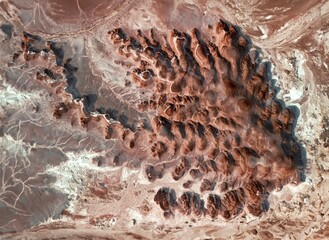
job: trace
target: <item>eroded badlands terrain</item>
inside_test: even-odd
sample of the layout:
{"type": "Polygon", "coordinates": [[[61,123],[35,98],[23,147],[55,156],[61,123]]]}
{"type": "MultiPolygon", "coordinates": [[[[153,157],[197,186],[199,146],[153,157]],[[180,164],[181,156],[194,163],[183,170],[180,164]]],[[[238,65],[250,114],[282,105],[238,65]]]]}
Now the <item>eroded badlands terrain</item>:
{"type": "Polygon", "coordinates": [[[324,239],[329,235],[328,222],[328,164],[327,153],[329,144],[328,93],[328,68],[329,6],[326,1],[259,2],[211,1],[142,1],[28,1],[14,0],[0,3],[1,36],[0,121],[0,185],[0,237],[6,239],[54,239],[58,238],[135,239],[209,239],[324,239]]]}

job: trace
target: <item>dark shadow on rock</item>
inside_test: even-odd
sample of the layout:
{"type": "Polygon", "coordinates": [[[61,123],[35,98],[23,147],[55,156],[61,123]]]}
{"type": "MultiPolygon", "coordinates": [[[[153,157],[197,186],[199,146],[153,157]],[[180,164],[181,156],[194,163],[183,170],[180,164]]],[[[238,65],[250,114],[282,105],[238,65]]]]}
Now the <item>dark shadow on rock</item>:
{"type": "MultiPolygon", "coordinates": [[[[293,113],[294,117],[294,119],[298,119],[300,115],[300,110],[297,106],[293,105],[291,106],[286,106],[286,108],[287,108],[293,113]]],[[[296,127],[297,121],[294,121],[292,127],[292,129],[295,129],[296,127]]],[[[292,134],[294,136],[295,136],[293,131],[292,134]]]]}
{"type": "Polygon", "coordinates": [[[94,112],[95,110],[95,104],[97,100],[97,98],[98,98],[96,94],[89,94],[84,96],[83,97],[84,109],[86,113],[94,112]]]}
{"type": "Polygon", "coordinates": [[[170,189],[169,194],[170,198],[170,202],[172,206],[178,205],[177,204],[176,198],[177,199],[176,193],[174,189],[170,189]]]}
{"type": "Polygon", "coordinates": [[[170,139],[173,139],[174,138],[174,134],[171,132],[171,128],[172,124],[170,120],[164,117],[160,116],[160,121],[163,127],[163,129],[162,134],[166,136],[170,139]]]}
{"type": "Polygon", "coordinates": [[[123,113],[122,113],[117,110],[112,108],[108,108],[106,111],[104,107],[101,107],[96,110],[100,113],[105,114],[106,118],[110,120],[112,120],[119,121],[124,127],[129,129],[133,131],[136,131],[136,127],[128,123],[129,121],[128,117],[123,113]]]}
{"type": "Polygon", "coordinates": [[[67,85],[66,91],[72,95],[73,99],[80,98],[81,96],[81,95],[79,91],[76,87],[77,79],[75,75],[74,74],[78,69],[78,68],[71,65],[71,59],[67,60],[63,67],[64,67],[64,73],[67,81],[68,87],[67,85]]]}
{"type": "Polygon", "coordinates": [[[38,41],[42,41],[42,38],[38,35],[34,35],[24,31],[23,32],[24,37],[34,40],[38,41]]]}
{"type": "Polygon", "coordinates": [[[0,126],[0,137],[3,137],[4,135],[4,126],[0,126]]]}
{"type": "Polygon", "coordinates": [[[262,203],[261,202],[261,207],[263,211],[263,212],[267,212],[269,210],[269,206],[270,206],[268,199],[269,195],[269,193],[267,192],[263,194],[262,203]]]}
{"type": "MultiPolygon", "coordinates": [[[[56,63],[58,66],[62,66],[63,65],[64,55],[64,51],[62,47],[58,46],[56,42],[48,41],[47,44],[48,44],[50,49],[52,50],[56,57],[56,63]]],[[[70,60],[67,60],[68,63],[71,59],[68,59],[70,60]]]]}
{"type": "Polygon", "coordinates": [[[2,24],[0,27],[0,28],[6,35],[9,39],[11,39],[13,32],[13,26],[9,24],[2,24]]]}

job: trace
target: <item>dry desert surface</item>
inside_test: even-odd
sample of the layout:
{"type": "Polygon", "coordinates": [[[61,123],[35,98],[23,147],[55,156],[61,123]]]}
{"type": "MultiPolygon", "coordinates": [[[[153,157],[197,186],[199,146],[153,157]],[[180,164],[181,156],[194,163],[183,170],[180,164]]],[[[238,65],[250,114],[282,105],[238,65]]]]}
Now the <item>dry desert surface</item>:
{"type": "Polygon", "coordinates": [[[329,238],[329,116],[329,1],[258,1],[254,0],[238,1],[170,0],[144,1],[114,0],[110,1],[64,0],[7,0],[0,3],[0,239],[325,239],[329,238]]]}

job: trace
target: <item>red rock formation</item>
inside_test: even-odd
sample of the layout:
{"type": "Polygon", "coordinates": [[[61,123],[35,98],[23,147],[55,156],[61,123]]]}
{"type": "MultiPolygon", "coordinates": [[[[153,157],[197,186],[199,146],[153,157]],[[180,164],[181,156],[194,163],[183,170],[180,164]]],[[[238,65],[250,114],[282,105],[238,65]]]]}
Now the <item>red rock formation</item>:
{"type": "Polygon", "coordinates": [[[166,218],[170,217],[173,213],[174,209],[176,206],[176,198],[175,193],[173,190],[166,188],[163,188],[159,189],[154,198],[154,201],[158,204],[159,204],[162,210],[164,211],[164,215],[166,218]]]}
{"type": "Polygon", "coordinates": [[[142,123],[136,130],[125,128],[122,123],[115,121],[103,114],[95,114],[86,109],[83,99],[75,99],[63,90],[68,86],[68,82],[53,82],[56,78],[64,79],[78,70],[59,54],[60,49],[52,42],[45,42],[38,37],[24,33],[22,37],[22,47],[24,59],[28,61],[55,59],[57,64],[38,72],[35,79],[55,89],[56,94],[62,98],[62,103],[54,108],[54,117],[59,120],[66,119],[88,131],[97,129],[105,138],[118,141],[123,150],[113,160],[112,165],[122,165],[126,160],[123,154],[132,154],[148,161],[145,170],[147,179],[152,182],[160,178],[169,170],[175,182],[184,179],[183,187],[188,190],[195,182],[200,182],[200,194],[195,192],[185,192],[179,198],[177,204],[174,190],[162,187],[153,199],[162,208],[165,217],[173,216],[176,209],[185,214],[200,217],[206,214],[213,218],[220,216],[228,221],[239,214],[244,210],[258,217],[265,210],[266,192],[292,181],[299,182],[297,165],[299,154],[299,148],[292,135],[294,116],[291,110],[283,108],[270,91],[264,69],[251,61],[247,39],[233,27],[223,22],[219,22],[204,36],[213,36],[212,40],[203,40],[197,29],[193,29],[190,34],[173,30],[168,37],[160,37],[152,30],[147,38],[140,30],[135,37],[126,36],[121,28],[108,32],[109,40],[118,47],[118,53],[136,66],[132,72],[131,79],[135,85],[150,92],[150,98],[143,100],[135,106],[140,112],[146,112],[150,118],[150,126],[146,128],[142,123]],[[202,198],[207,192],[211,192],[205,208],[202,198]],[[217,191],[222,193],[221,197],[216,195],[217,191]]]}
{"type": "MultiPolygon", "coordinates": [[[[219,204],[220,198],[212,194],[208,199],[207,211],[213,218],[219,214],[226,219],[230,219],[240,213],[245,206],[249,213],[258,216],[266,209],[261,207],[266,186],[260,184],[267,173],[266,180],[273,183],[284,182],[298,171],[294,168],[287,168],[284,178],[278,167],[278,172],[269,172],[268,167],[262,164],[275,161],[276,156],[282,157],[282,164],[294,165],[295,160],[291,158],[281,146],[280,141],[286,142],[284,135],[290,136],[293,119],[293,114],[288,110],[281,111],[281,106],[270,92],[262,67],[252,63],[248,54],[249,45],[245,37],[238,32],[235,28],[221,21],[212,28],[213,42],[202,40],[197,29],[193,29],[190,34],[172,30],[167,42],[165,37],[160,40],[146,37],[139,31],[139,43],[133,38],[124,38],[122,33],[119,41],[115,41],[119,44],[119,53],[135,61],[142,61],[153,74],[146,76],[151,85],[137,83],[140,87],[153,89],[152,85],[156,86],[153,96],[156,103],[155,110],[157,114],[152,121],[152,128],[160,141],[153,142],[152,154],[160,159],[165,158],[171,158],[165,152],[172,146],[180,149],[179,153],[185,155],[183,162],[177,163],[172,171],[173,179],[178,180],[183,177],[188,169],[184,161],[188,161],[192,165],[188,175],[190,179],[182,185],[187,188],[196,181],[202,181],[200,192],[212,191],[217,181],[224,183],[227,179],[236,189],[231,190],[223,195],[219,204]],[[189,158],[196,155],[207,158],[199,163],[189,158]],[[175,145],[166,144],[169,141],[176,141],[175,145]],[[169,90],[165,87],[171,82],[169,90]],[[262,144],[256,139],[262,139],[262,144]],[[267,151],[273,151],[270,156],[267,151]]],[[[191,196],[185,192],[178,201],[181,211],[186,214],[191,213],[191,196]]],[[[118,29],[109,33],[109,39],[118,39],[118,29]]],[[[298,145],[293,141],[288,141],[289,149],[298,145]]],[[[297,148],[293,150],[299,152],[297,148]]]]}

